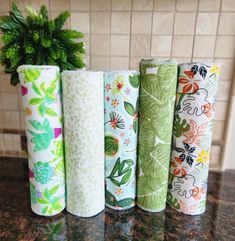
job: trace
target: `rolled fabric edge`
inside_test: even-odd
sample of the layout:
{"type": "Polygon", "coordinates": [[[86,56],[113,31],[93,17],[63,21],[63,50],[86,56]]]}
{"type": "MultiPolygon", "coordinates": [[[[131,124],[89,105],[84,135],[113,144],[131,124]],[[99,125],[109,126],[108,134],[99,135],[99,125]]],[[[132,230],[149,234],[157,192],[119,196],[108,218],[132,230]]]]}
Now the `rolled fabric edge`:
{"type": "Polygon", "coordinates": [[[162,211],[166,209],[166,202],[164,208],[158,209],[149,209],[144,207],[137,203],[136,205],[141,209],[145,211],[152,212],[153,213],[157,213],[162,211]]]}
{"type": "Polygon", "coordinates": [[[60,70],[59,66],[49,65],[21,65],[17,68],[17,72],[20,73],[21,73],[22,70],[27,69],[32,69],[30,68],[35,69],[51,69],[60,70]]]}
{"type": "Polygon", "coordinates": [[[77,217],[87,218],[96,216],[97,215],[103,211],[104,211],[105,207],[106,206],[102,207],[102,209],[99,209],[95,212],[91,214],[86,215],[82,215],[81,213],[70,211],[72,210],[68,210],[70,209],[66,206],[66,208],[67,212],[68,212],[73,215],[77,217]]]}
{"type": "Polygon", "coordinates": [[[34,213],[42,217],[53,217],[57,215],[58,215],[66,209],[66,204],[64,204],[64,206],[60,209],[62,210],[58,210],[58,212],[51,214],[53,215],[48,215],[40,213],[33,209],[32,204],[30,205],[32,206],[30,206],[33,213],[34,213]]]}
{"type": "Polygon", "coordinates": [[[111,209],[118,211],[122,211],[130,209],[136,206],[136,204],[128,206],[128,207],[123,208],[119,209],[121,208],[117,208],[106,203],[105,202],[105,206],[111,209]]]}
{"type": "Polygon", "coordinates": [[[156,58],[152,58],[150,59],[141,59],[141,62],[140,60],[139,65],[143,66],[141,65],[152,64],[164,64],[173,65],[177,65],[177,61],[171,59],[167,60],[161,60],[156,58]]]}
{"type": "Polygon", "coordinates": [[[204,213],[206,209],[206,204],[204,207],[203,211],[193,212],[194,213],[188,212],[184,212],[178,209],[177,209],[173,206],[167,201],[167,203],[170,207],[171,208],[177,211],[177,212],[184,213],[182,214],[193,216],[200,215],[204,213]]]}

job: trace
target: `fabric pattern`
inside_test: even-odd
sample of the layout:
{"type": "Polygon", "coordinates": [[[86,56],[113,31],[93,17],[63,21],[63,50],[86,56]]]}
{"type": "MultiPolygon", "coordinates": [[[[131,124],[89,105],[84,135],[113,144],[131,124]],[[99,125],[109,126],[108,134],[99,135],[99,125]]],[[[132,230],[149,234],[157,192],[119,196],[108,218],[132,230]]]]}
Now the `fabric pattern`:
{"type": "Polygon", "coordinates": [[[159,62],[156,60],[142,60],[140,63],[140,104],[139,111],[140,115],[138,153],[137,201],[137,205],[144,210],[155,212],[165,209],[167,192],[168,176],[171,148],[171,143],[175,100],[177,77],[177,64],[171,61],[159,62]]]}
{"type": "Polygon", "coordinates": [[[104,99],[103,84],[103,72],[79,71],[64,71],[62,74],[63,98],[64,116],[65,149],[66,167],[67,201],[67,211],[77,216],[86,217],[93,216],[100,212],[104,209],[104,124],[103,103],[104,99]]]}
{"type": "Polygon", "coordinates": [[[170,166],[169,183],[169,189],[167,201],[171,206],[177,210],[186,214],[195,215],[203,213],[205,211],[207,187],[208,171],[212,137],[212,127],[214,116],[214,112],[219,74],[219,66],[213,64],[195,63],[179,65],[179,72],[177,96],[173,132],[173,143],[170,166]]]}
{"type": "Polygon", "coordinates": [[[135,71],[111,71],[109,72],[105,72],[104,76],[105,88],[105,134],[105,151],[106,185],[106,205],[114,209],[121,210],[127,209],[133,207],[135,204],[136,190],[136,161],[137,143],[138,121],[138,107],[139,85],[139,74],[135,71]]]}
{"type": "Polygon", "coordinates": [[[18,68],[18,70],[21,86],[23,104],[25,115],[27,142],[29,158],[29,171],[31,202],[31,209],[37,214],[45,216],[51,216],[60,213],[65,207],[65,180],[64,159],[63,146],[62,123],[61,95],[60,86],[60,77],[59,68],[55,66],[45,66],[23,65],[18,68]]]}

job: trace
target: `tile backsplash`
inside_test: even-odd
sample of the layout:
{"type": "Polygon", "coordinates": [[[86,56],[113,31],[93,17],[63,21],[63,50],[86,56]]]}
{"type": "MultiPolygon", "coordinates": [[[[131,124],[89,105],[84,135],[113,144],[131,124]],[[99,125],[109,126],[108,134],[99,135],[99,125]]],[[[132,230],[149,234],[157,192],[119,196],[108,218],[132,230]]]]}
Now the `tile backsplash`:
{"type": "MultiPolygon", "coordinates": [[[[192,61],[208,61],[222,64],[221,76],[219,85],[218,98],[214,128],[211,166],[219,169],[220,161],[220,153],[223,147],[223,142],[227,111],[227,107],[229,102],[230,88],[233,78],[235,50],[235,0],[229,0],[69,0],[14,0],[23,11],[25,6],[30,4],[37,8],[44,3],[49,9],[51,17],[55,17],[59,12],[66,9],[71,11],[71,17],[66,26],[81,31],[85,34],[84,40],[86,45],[86,59],[87,67],[96,70],[119,69],[138,69],[138,63],[141,58],[157,57],[163,59],[173,58],[179,62],[192,61]]],[[[22,153],[19,138],[14,136],[19,135],[19,130],[24,130],[24,114],[22,108],[19,86],[15,87],[10,86],[9,76],[5,74],[0,65],[0,134],[0,154],[22,153]]],[[[7,13],[11,5],[11,0],[0,0],[0,15],[7,13]]]]}

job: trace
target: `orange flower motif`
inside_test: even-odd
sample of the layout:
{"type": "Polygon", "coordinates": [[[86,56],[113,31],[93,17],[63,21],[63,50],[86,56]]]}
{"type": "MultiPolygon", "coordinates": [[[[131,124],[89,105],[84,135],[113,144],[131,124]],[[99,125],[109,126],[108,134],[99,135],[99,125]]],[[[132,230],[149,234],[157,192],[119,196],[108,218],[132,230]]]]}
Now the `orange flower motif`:
{"type": "Polygon", "coordinates": [[[205,192],[204,188],[196,188],[192,189],[193,193],[193,195],[192,195],[194,199],[199,200],[200,200],[203,194],[205,194],[205,192]]]}
{"type": "Polygon", "coordinates": [[[113,99],[112,102],[112,104],[111,105],[115,108],[118,104],[119,106],[119,103],[117,99],[113,99]]]}
{"type": "Polygon", "coordinates": [[[32,115],[32,110],[30,108],[26,107],[25,110],[25,114],[28,116],[32,115]]]}
{"type": "Polygon", "coordinates": [[[192,93],[195,93],[199,88],[199,87],[198,83],[195,83],[199,81],[200,80],[196,80],[192,79],[194,78],[194,73],[190,71],[184,71],[184,73],[189,77],[187,78],[179,78],[179,83],[184,84],[183,91],[183,93],[188,93],[192,91],[192,93]]]}
{"type": "Polygon", "coordinates": [[[195,211],[197,206],[196,204],[188,206],[186,204],[183,200],[179,200],[180,208],[181,211],[187,213],[189,213],[195,211]]]}
{"type": "Polygon", "coordinates": [[[195,143],[196,145],[200,146],[200,137],[205,135],[204,134],[204,133],[207,127],[208,122],[205,123],[199,126],[197,126],[197,124],[194,120],[190,120],[190,130],[182,134],[188,139],[186,139],[182,142],[189,144],[195,143]]]}
{"type": "Polygon", "coordinates": [[[173,168],[174,168],[173,171],[174,176],[177,176],[182,177],[186,175],[186,171],[185,168],[186,168],[183,164],[183,160],[182,162],[181,158],[177,157],[174,157],[174,161],[173,159],[170,163],[173,168]]]}
{"type": "Polygon", "coordinates": [[[204,106],[204,113],[209,119],[211,117],[214,110],[214,106],[215,108],[214,104],[208,103],[205,105],[204,106]]]}

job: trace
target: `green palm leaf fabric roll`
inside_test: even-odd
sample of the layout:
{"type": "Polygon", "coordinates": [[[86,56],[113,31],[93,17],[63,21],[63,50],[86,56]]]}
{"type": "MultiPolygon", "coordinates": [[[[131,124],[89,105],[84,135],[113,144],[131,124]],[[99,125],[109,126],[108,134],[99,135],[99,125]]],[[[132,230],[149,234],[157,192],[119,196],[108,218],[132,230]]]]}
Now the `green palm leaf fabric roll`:
{"type": "Polygon", "coordinates": [[[66,166],[67,202],[67,211],[75,215],[82,217],[90,217],[96,215],[104,209],[105,202],[104,201],[104,132],[103,93],[103,72],[83,71],[63,71],[62,76],[63,97],[64,117],[65,149],[66,166]]]}
{"type": "Polygon", "coordinates": [[[29,166],[30,191],[31,197],[31,208],[34,213],[44,216],[52,216],[61,212],[65,207],[65,181],[64,158],[63,145],[62,122],[61,92],[60,85],[60,75],[59,68],[55,66],[23,65],[18,68],[18,70],[21,87],[23,104],[25,115],[27,142],[29,158],[28,162],[29,166]]]}
{"type": "Polygon", "coordinates": [[[165,61],[163,62],[151,59],[153,60],[142,60],[140,63],[140,99],[139,112],[140,116],[139,125],[138,165],[137,190],[137,205],[141,208],[148,211],[157,212],[165,209],[166,203],[169,163],[170,159],[172,133],[177,79],[177,64],[172,61],[165,61]]]}

